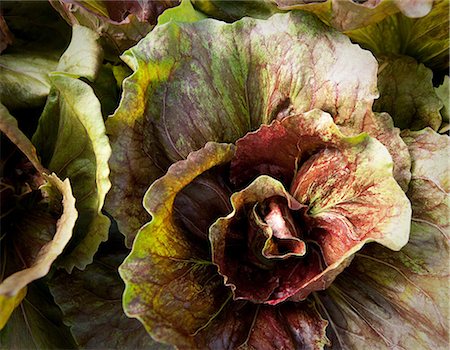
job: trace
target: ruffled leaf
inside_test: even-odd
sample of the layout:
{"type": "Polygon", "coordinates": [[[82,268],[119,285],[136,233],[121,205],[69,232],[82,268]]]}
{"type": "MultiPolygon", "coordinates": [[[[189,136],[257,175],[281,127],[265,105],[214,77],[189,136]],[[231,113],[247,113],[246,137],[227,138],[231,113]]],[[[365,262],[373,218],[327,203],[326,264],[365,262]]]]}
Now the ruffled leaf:
{"type": "Polygon", "coordinates": [[[113,188],[107,202],[107,208],[119,222],[120,229],[131,242],[136,231],[149,218],[141,207],[141,199],[149,184],[164,173],[171,163],[187,156],[191,151],[201,148],[208,141],[231,142],[275,118],[319,108],[333,115],[337,124],[344,125],[354,134],[363,130],[365,116],[376,96],[376,62],[369,53],[350,43],[346,37],[329,29],[312,16],[299,12],[273,16],[265,21],[246,18],[231,25],[208,19],[192,23],[168,23],[156,28],[136,46],[124,54],[123,58],[136,73],[124,81],[124,92],[119,109],[106,123],[113,147],[113,157],[111,161],[113,188]],[[124,207],[124,197],[128,203],[124,207]]]}
{"type": "Polygon", "coordinates": [[[374,103],[373,110],[380,112],[387,112],[392,116],[395,125],[401,129],[408,129],[418,130],[430,125],[435,131],[441,126],[441,116],[439,111],[442,107],[442,103],[436,94],[432,82],[433,72],[422,64],[418,64],[414,59],[406,56],[400,56],[398,57],[386,57],[380,61],[380,69],[378,77],[378,86],[380,93],[380,97],[374,103]]]}
{"type": "Polygon", "coordinates": [[[326,266],[314,254],[299,261],[264,271],[250,267],[246,271],[244,258],[248,259],[249,253],[236,248],[246,246],[245,228],[235,222],[240,220],[236,209],[245,203],[251,206],[267,197],[252,201],[252,196],[247,201],[247,192],[265,196],[266,190],[272,188],[266,183],[264,192],[260,186],[252,190],[259,178],[238,194],[244,198],[237,201],[237,194],[232,197],[233,211],[228,217],[219,219],[211,228],[211,239],[213,251],[213,260],[238,297],[247,299],[255,295],[255,290],[262,294],[255,301],[273,303],[278,303],[293,295],[295,299],[304,299],[314,290],[326,288],[349,262],[349,258],[367,242],[375,241],[397,251],[408,241],[411,208],[406,196],[392,177],[392,160],[386,149],[378,142],[364,134],[354,137],[345,137],[333,122],[330,116],[316,109],[303,115],[292,116],[265,126],[239,140],[231,168],[234,179],[247,178],[260,174],[279,175],[280,171],[286,176],[280,176],[287,184],[291,183],[290,192],[297,201],[305,207],[301,212],[304,221],[299,223],[304,235],[318,244],[326,266]],[[237,286],[235,275],[243,279],[237,286]]]}
{"type": "MultiPolygon", "coordinates": [[[[9,223],[7,216],[18,209],[13,207],[3,212],[1,245],[2,259],[0,267],[1,274],[0,293],[0,330],[4,327],[14,309],[19,305],[26,294],[27,284],[46,275],[55,259],[60,255],[72,236],[72,233],[78,214],[75,208],[75,201],[68,178],[63,183],[55,174],[45,175],[48,171],[42,166],[37,157],[36,150],[31,142],[19,129],[15,118],[11,116],[6,108],[0,104],[0,129],[18,149],[19,148],[38,173],[37,175],[31,174],[30,178],[43,176],[44,178],[35,181],[47,183],[46,188],[41,189],[43,196],[49,197],[50,207],[58,207],[62,203],[62,213],[58,220],[52,218],[49,214],[50,210],[44,210],[38,199],[33,200],[38,203],[31,202],[32,207],[21,212],[29,217],[21,218],[19,222],[9,223]],[[53,196],[49,191],[57,192],[53,196]],[[48,224],[45,219],[50,216],[48,224]],[[35,221],[34,214],[38,214],[35,221]]],[[[18,196],[24,196],[28,192],[32,192],[34,184],[26,183],[24,193],[19,193],[18,196]]],[[[7,171],[2,169],[2,181],[7,185],[7,171]]],[[[15,184],[11,188],[21,190],[21,184],[15,184]]],[[[2,159],[2,168],[11,165],[2,159]]],[[[6,188],[2,188],[3,196],[7,193],[6,188]]],[[[9,197],[10,201],[14,199],[14,195],[9,197]]],[[[13,203],[8,203],[9,207],[13,203]]]]}
{"type": "Polygon", "coordinates": [[[165,176],[154,182],[144,198],[144,205],[151,215],[153,219],[139,231],[133,246],[133,250],[119,269],[121,276],[125,280],[124,307],[127,316],[137,318],[143,323],[150,334],[157,340],[171,343],[186,347],[195,347],[196,338],[191,336],[215,314],[227,298],[226,290],[220,291],[220,281],[211,262],[205,262],[205,252],[199,249],[198,243],[187,238],[185,230],[176,224],[174,216],[174,202],[178,193],[198,176],[210,169],[221,164],[229,162],[234,152],[233,145],[209,143],[204,148],[189,155],[187,159],[174,164],[165,176]]]}
{"type": "Polygon", "coordinates": [[[33,141],[42,159],[44,166],[64,178],[70,178],[73,188],[74,195],[77,200],[76,206],[79,214],[73,238],[66,251],[67,255],[59,262],[70,272],[74,266],[82,269],[91,262],[93,256],[101,242],[107,239],[110,222],[108,218],[101,213],[105,196],[110,187],[108,161],[111,151],[105,132],[101,111],[100,104],[91,87],[80,80],[58,73],[52,73],[51,78],[53,88],[39,122],[38,128],[33,137],[33,141]]]}
{"type": "Polygon", "coordinates": [[[275,304],[284,300],[295,292],[295,288],[298,281],[311,279],[321,272],[314,263],[306,263],[302,260],[296,260],[293,265],[292,258],[278,263],[270,258],[281,259],[291,256],[304,256],[306,251],[305,242],[301,239],[303,234],[291,226],[289,232],[284,232],[283,237],[276,237],[276,228],[282,225],[279,221],[287,217],[279,214],[277,222],[271,225],[266,215],[265,222],[256,213],[255,206],[259,203],[276,198],[281,205],[293,210],[298,210],[303,207],[287,192],[282,183],[266,175],[262,175],[256,179],[247,187],[231,196],[232,212],[225,217],[220,218],[211,225],[209,235],[212,253],[212,261],[218,266],[219,272],[223,277],[225,285],[231,288],[235,300],[243,299],[258,303],[266,302],[271,304],[275,304]],[[279,253],[274,256],[269,255],[270,248],[274,248],[279,253]],[[283,241],[290,244],[281,252],[283,241]]]}
{"type": "Polygon", "coordinates": [[[322,315],[330,322],[329,336],[332,341],[332,348],[352,348],[367,347],[375,349],[407,348],[422,349],[439,349],[448,347],[448,330],[449,308],[448,276],[450,272],[448,264],[450,248],[449,241],[450,226],[448,214],[450,205],[448,174],[450,170],[448,163],[441,160],[449,158],[450,144],[448,136],[438,134],[428,128],[422,131],[403,133],[404,138],[409,147],[412,157],[412,178],[408,195],[412,202],[413,214],[410,239],[407,245],[399,252],[389,251],[379,246],[370,246],[358,253],[352,264],[325,293],[317,295],[322,315]]]}
{"type": "Polygon", "coordinates": [[[31,282],[44,276],[48,273],[52,264],[56,259],[60,255],[72,236],[72,233],[78,214],[75,208],[75,199],[72,194],[69,180],[62,181],[54,174],[46,177],[47,181],[61,193],[62,197],[62,203],[64,210],[56,225],[56,232],[51,241],[42,246],[32,265],[9,276],[0,283],[0,329],[3,328],[11,313],[25,295],[26,286],[31,282]]]}
{"type": "Polygon", "coordinates": [[[408,17],[421,17],[426,15],[431,11],[433,0],[427,0],[421,1],[403,0],[391,1],[387,0],[377,1],[330,0],[309,1],[301,0],[274,0],[280,9],[285,10],[298,9],[313,12],[326,23],[342,31],[346,31],[363,27],[376,23],[383,19],[389,15],[401,11],[408,17]]]}

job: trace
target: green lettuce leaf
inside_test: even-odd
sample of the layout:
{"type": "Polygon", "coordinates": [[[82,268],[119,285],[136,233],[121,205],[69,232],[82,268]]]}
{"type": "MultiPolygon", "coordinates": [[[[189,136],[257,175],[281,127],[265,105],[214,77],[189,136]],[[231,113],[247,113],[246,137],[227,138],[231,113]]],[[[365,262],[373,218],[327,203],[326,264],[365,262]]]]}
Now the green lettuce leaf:
{"type": "Polygon", "coordinates": [[[5,54],[0,57],[0,74],[2,78],[0,81],[0,100],[4,105],[10,109],[36,107],[43,104],[50,90],[50,83],[48,74],[56,68],[58,63],[57,58],[49,57],[45,54],[5,54]]]}
{"type": "Polygon", "coordinates": [[[351,39],[362,45],[363,47],[371,50],[376,56],[380,56],[388,54],[397,54],[410,56],[434,71],[448,74],[449,60],[449,42],[448,38],[449,18],[448,14],[449,10],[449,2],[446,0],[435,1],[431,11],[427,16],[415,19],[409,18],[401,14],[397,14],[389,17],[379,23],[347,33],[351,39]]]}
{"type": "Polygon", "coordinates": [[[77,202],[76,206],[79,213],[79,219],[76,224],[74,236],[67,249],[65,255],[59,263],[69,271],[75,266],[82,269],[91,262],[93,256],[101,242],[106,240],[110,223],[108,218],[101,213],[105,196],[110,187],[108,161],[111,151],[105,131],[99,102],[90,86],[79,80],[60,73],[52,73],[50,77],[53,87],[39,122],[38,128],[32,139],[41,157],[43,165],[63,178],[70,177],[77,202]]]}
{"type": "Polygon", "coordinates": [[[103,58],[103,53],[101,47],[97,42],[99,38],[97,34],[88,28],[78,25],[74,25],[72,29],[72,38],[70,44],[59,60],[56,71],[65,73],[77,77],[84,77],[91,81],[94,81],[100,69],[103,58]]]}
{"type": "Polygon", "coordinates": [[[413,213],[409,243],[399,252],[395,253],[378,246],[370,246],[358,253],[351,266],[337,278],[332,287],[324,293],[318,293],[316,297],[321,313],[330,324],[329,333],[333,348],[356,348],[387,349],[395,347],[421,349],[441,349],[449,347],[448,337],[449,301],[448,281],[449,269],[449,234],[450,222],[448,214],[450,207],[449,184],[449,163],[441,160],[449,158],[450,141],[447,135],[440,135],[428,128],[417,132],[406,131],[402,135],[409,147],[412,158],[412,179],[408,194],[412,203],[413,213]]]}
{"type": "Polygon", "coordinates": [[[101,66],[101,49],[97,41],[98,35],[89,29],[75,24],[71,43],[61,58],[58,65],[58,72],[51,73],[49,77],[52,87],[32,140],[38,151],[43,165],[63,178],[70,178],[73,188],[74,195],[77,200],[76,206],[79,214],[73,237],[59,263],[69,271],[76,267],[82,269],[90,262],[100,243],[106,240],[110,223],[109,219],[101,213],[105,196],[110,187],[108,161],[111,151],[105,129],[100,104],[92,88],[86,83],[76,78],[95,79],[101,66]]]}
{"type": "Polygon", "coordinates": [[[420,17],[424,16],[430,12],[433,1],[431,0],[416,1],[408,0],[401,0],[393,1],[389,0],[375,1],[332,0],[319,0],[315,1],[303,0],[274,0],[280,9],[285,10],[298,9],[313,12],[326,23],[342,31],[345,31],[364,27],[378,22],[387,16],[395,13],[400,10],[405,15],[409,17],[420,17]]]}
{"type": "Polygon", "coordinates": [[[163,12],[158,18],[158,25],[161,25],[171,21],[184,22],[189,22],[187,23],[195,22],[207,18],[206,15],[199,11],[195,10],[190,0],[181,0],[180,5],[174,8],[170,8],[163,12]]]}
{"type": "Polygon", "coordinates": [[[380,112],[388,112],[392,117],[395,125],[401,129],[408,129],[418,130],[423,128],[429,126],[436,130],[440,127],[442,118],[440,112],[442,104],[436,93],[432,83],[433,72],[422,64],[418,64],[413,58],[406,56],[392,56],[380,58],[380,67],[378,77],[378,88],[380,92],[380,97],[374,103],[373,110],[380,112]]]}
{"type": "MultiPolygon", "coordinates": [[[[277,14],[265,21],[246,18],[230,25],[209,19],[191,23],[170,22],[157,27],[136,46],[125,53],[122,58],[135,71],[124,83],[124,90],[121,102],[115,113],[106,123],[113,149],[111,164],[113,186],[106,203],[107,208],[118,221],[120,229],[126,236],[129,245],[136,232],[150,218],[142,208],[141,198],[150,184],[165,172],[170,164],[187,156],[191,151],[199,149],[208,141],[232,142],[263,123],[269,123],[274,119],[318,108],[331,114],[337,124],[344,127],[349,134],[361,133],[370,124],[378,125],[367,130],[371,134],[373,129],[377,135],[389,129],[391,140],[397,140],[396,144],[402,144],[401,140],[388,125],[380,126],[386,119],[372,120],[376,117],[370,111],[373,101],[377,97],[376,80],[377,64],[371,54],[350,43],[347,37],[328,28],[311,15],[296,11],[286,14],[277,14]]],[[[402,173],[408,168],[409,155],[405,147],[392,147],[396,142],[388,141],[386,145],[396,159],[402,173]]],[[[408,180],[399,180],[404,188],[408,180]]]]}

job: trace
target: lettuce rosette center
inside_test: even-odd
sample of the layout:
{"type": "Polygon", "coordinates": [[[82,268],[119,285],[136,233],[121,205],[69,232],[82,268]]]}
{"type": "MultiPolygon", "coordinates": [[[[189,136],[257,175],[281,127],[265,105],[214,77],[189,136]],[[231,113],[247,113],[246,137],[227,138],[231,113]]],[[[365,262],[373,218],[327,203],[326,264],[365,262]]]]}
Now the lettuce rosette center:
{"type": "MultiPolygon", "coordinates": [[[[139,231],[134,243],[133,250],[119,270],[127,285],[124,297],[125,309],[129,316],[139,317],[157,339],[168,341],[167,334],[176,334],[175,343],[184,346],[207,347],[211,334],[221,330],[212,323],[227,320],[237,310],[256,307],[255,320],[262,316],[260,306],[270,315],[281,313],[287,303],[295,303],[297,316],[302,315],[318,327],[312,333],[323,340],[324,322],[314,309],[303,301],[313,292],[326,289],[350,263],[355,253],[367,243],[373,241],[398,251],[408,242],[411,211],[409,200],[392,175],[392,157],[380,142],[364,133],[350,137],[343,135],[330,115],[316,108],[309,112],[286,117],[248,133],[233,144],[210,142],[184,159],[174,163],[163,176],[151,185],[144,198],[144,205],[153,219],[139,231]],[[186,329],[175,328],[184,321],[186,329]],[[189,316],[185,312],[186,308],[192,312],[189,316]]],[[[257,322],[243,318],[242,323],[257,322]]]]}
{"type": "Polygon", "coordinates": [[[277,120],[238,140],[230,169],[232,187],[237,190],[241,184],[252,183],[230,196],[233,210],[228,216],[220,218],[210,227],[209,234],[212,250],[212,260],[233,292],[234,299],[243,299],[258,303],[277,304],[289,298],[299,300],[305,299],[311,292],[325,289],[350,262],[353,253],[361,248],[367,241],[377,241],[395,250],[399,250],[408,240],[409,229],[394,230],[395,224],[407,229],[410,218],[408,199],[392,177],[392,163],[388,152],[381,144],[364,134],[354,137],[344,137],[333,122],[331,116],[319,110],[314,110],[305,114],[288,117],[281,121],[277,120]]]}

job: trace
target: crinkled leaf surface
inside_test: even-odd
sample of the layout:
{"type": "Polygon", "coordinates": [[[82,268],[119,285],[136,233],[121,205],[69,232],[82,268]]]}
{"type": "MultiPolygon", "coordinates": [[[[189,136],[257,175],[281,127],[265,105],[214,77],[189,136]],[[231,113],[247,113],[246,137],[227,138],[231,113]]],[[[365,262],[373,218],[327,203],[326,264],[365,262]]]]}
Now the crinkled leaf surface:
{"type": "Polygon", "coordinates": [[[106,136],[99,102],[90,86],[79,80],[63,74],[52,73],[51,80],[53,87],[39,122],[38,128],[33,137],[33,142],[38,150],[44,166],[64,178],[70,178],[73,188],[74,195],[77,200],[76,206],[79,213],[79,219],[76,224],[74,236],[68,247],[67,254],[60,262],[66,269],[71,271],[74,266],[82,269],[91,262],[93,256],[101,242],[107,239],[109,224],[109,219],[101,213],[105,196],[110,187],[108,161],[111,150],[106,136]]]}
{"type": "Polygon", "coordinates": [[[118,221],[121,230],[131,243],[137,229],[149,219],[141,205],[141,198],[151,182],[163,174],[171,163],[202,147],[207,141],[232,142],[246,133],[275,118],[319,108],[330,113],[339,125],[345,125],[352,132],[359,133],[364,127],[367,112],[376,96],[376,63],[371,54],[350,43],[348,38],[332,30],[310,15],[295,11],[288,14],[277,14],[267,20],[243,19],[230,25],[209,19],[193,23],[168,23],[156,28],[136,46],[124,54],[123,58],[135,72],[124,83],[124,92],[119,108],[107,122],[108,132],[111,136],[113,155],[111,162],[113,188],[108,198],[107,207],[118,221]]]}
{"type": "Polygon", "coordinates": [[[449,292],[448,288],[449,264],[449,167],[447,162],[442,160],[449,158],[450,145],[448,136],[438,134],[429,128],[416,132],[407,132],[403,135],[412,155],[412,179],[408,194],[413,208],[410,241],[400,252],[389,251],[379,246],[370,246],[358,253],[350,267],[342,275],[338,277],[332,287],[324,293],[316,294],[320,312],[330,323],[328,329],[333,348],[339,349],[369,347],[375,349],[408,348],[421,349],[439,349],[448,347],[449,292]]]}
{"type": "Polygon", "coordinates": [[[442,104],[435,91],[432,81],[433,74],[431,70],[427,68],[422,64],[417,63],[413,58],[406,56],[392,56],[380,58],[380,68],[378,76],[378,88],[380,92],[380,96],[374,103],[373,110],[380,112],[387,112],[392,116],[395,125],[401,129],[408,129],[418,130],[423,128],[429,126],[436,130],[440,127],[442,118],[440,112],[442,104]]]}
{"type": "Polygon", "coordinates": [[[420,17],[424,16],[430,12],[433,1],[429,0],[416,1],[412,0],[398,0],[394,1],[388,0],[375,1],[331,0],[320,0],[316,1],[302,0],[274,0],[279,8],[284,10],[297,9],[313,12],[326,23],[342,31],[345,31],[364,27],[378,22],[387,16],[395,13],[401,10],[406,16],[413,17],[420,17]]]}
{"type": "Polygon", "coordinates": [[[56,9],[67,22],[72,25],[79,24],[87,27],[98,33],[102,38],[102,43],[108,57],[113,60],[117,60],[116,56],[135,44],[147,34],[154,26],[157,22],[158,16],[167,8],[178,5],[178,1],[172,0],[164,0],[156,1],[152,0],[138,1],[73,1],[61,0],[51,2],[52,6],[56,9]]]}
{"type": "Polygon", "coordinates": [[[128,318],[123,312],[121,298],[124,288],[123,283],[118,274],[117,269],[125,256],[122,252],[111,254],[104,254],[95,257],[94,262],[83,271],[74,271],[70,275],[63,271],[57,273],[51,280],[50,289],[57,303],[62,310],[64,323],[71,327],[71,331],[78,345],[84,349],[161,349],[169,349],[169,347],[156,343],[147,333],[144,328],[137,320],[128,318]]]}
{"type": "Polygon", "coordinates": [[[380,56],[384,54],[394,54],[407,55],[414,58],[419,62],[436,71],[442,71],[448,75],[449,59],[449,42],[448,38],[449,18],[448,14],[449,10],[449,2],[446,0],[435,1],[432,10],[427,16],[415,19],[409,18],[401,14],[396,14],[387,18],[379,23],[347,33],[353,40],[359,43],[364,47],[371,50],[375,55],[380,56]]]}

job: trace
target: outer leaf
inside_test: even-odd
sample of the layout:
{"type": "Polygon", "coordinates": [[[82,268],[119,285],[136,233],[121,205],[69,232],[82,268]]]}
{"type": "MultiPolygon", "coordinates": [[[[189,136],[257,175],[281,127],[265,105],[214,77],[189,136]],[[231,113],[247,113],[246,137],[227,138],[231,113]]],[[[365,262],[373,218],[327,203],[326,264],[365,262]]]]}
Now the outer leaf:
{"type": "Polygon", "coordinates": [[[436,1],[431,12],[426,17],[415,19],[407,18],[401,14],[397,14],[387,18],[380,23],[347,33],[353,40],[359,43],[364,47],[370,49],[375,55],[380,56],[387,54],[398,54],[411,56],[419,62],[436,71],[442,71],[447,75],[449,63],[449,44],[448,35],[449,19],[448,15],[449,9],[449,4],[448,0],[436,1]]]}
{"type": "Polygon", "coordinates": [[[442,159],[448,159],[450,150],[449,136],[437,134],[429,128],[418,132],[405,132],[404,137],[409,147],[413,161],[411,185],[408,194],[412,202],[413,212],[410,241],[400,252],[394,253],[378,246],[368,247],[356,256],[352,264],[335,282],[330,290],[319,296],[323,304],[322,313],[330,323],[330,337],[333,342],[333,348],[369,347],[375,349],[407,348],[422,349],[443,349],[449,347],[448,332],[449,306],[448,278],[450,273],[448,264],[450,247],[449,243],[450,223],[448,213],[450,208],[449,189],[449,164],[442,159]]]}
{"type": "Polygon", "coordinates": [[[57,59],[41,54],[5,54],[0,57],[0,73],[1,77],[0,84],[0,101],[10,109],[35,107],[43,104],[50,89],[50,84],[48,74],[56,68],[57,64],[57,59]]]}
{"type": "Polygon", "coordinates": [[[418,130],[423,128],[429,126],[436,130],[441,126],[441,116],[439,111],[442,107],[442,103],[436,94],[432,82],[433,72],[421,64],[419,64],[413,59],[406,56],[400,57],[386,57],[380,61],[380,69],[378,77],[378,86],[380,93],[380,98],[374,102],[374,110],[380,112],[387,112],[392,116],[395,125],[401,129],[409,128],[414,130],[418,130]]]}
{"type": "Polygon", "coordinates": [[[73,26],[72,38],[69,46],[62,56],[60,58],[56,70],[79,77],[84,77],[92,81],[94,81],[100,69],[103,58],[102,50],[97,41],[100,36],[88,28],[77,25],[73,26]]]}
{"type": "Polygon", "coordinates": [[[428,223],[436,225],[444,230],[444,235],[448,235],[450,228],[450,219],[448,213],[450,206],[450,183],[449,170],[450,166],[447,161],[450,155],[450,138],[446,135],[440,135],[428,128],[421,131],[415,132],[406,131],[401,134],[408,145],[413,161],[411,184],[407,194],[412,203],[413,213],[413,218],[419,221],[424,220],[428,223]]]}
{"type": "Polygon", "coordinates": [[[226,298],[226,291],[215,293],[220,286],[219,279],[210,263],[203,264],[205,256],[195,243],[186,238],[186,234],[174,221],[173,205],[176,195],[199,175],[209,169],[222,163],[229,162],[234,151],[232,145],[208,143],[205,148],[191,154],[186,160],[174,164],[165,176],[153,183],[144,199],[144,205],[153,217],[152,221],[141,229],[137,236],[131,253],[119,269],[121,276],[125,281],[124,308],[128,317],[136,317],[145,325],[148,332],[157,340],[193,348],[196,340],[190,336],[203,326],[220,307],[226,298]]]}
{"type": "Polygon", "coordinates": [[[360,28],[378,22],[387,16],[401,10],[406,16],[413,17],[422,17],[429,13],[432,7],[433,0],[416,1],[408,0],[401,0],[393,1],[389,0],[375,1],[330,0],[307,1],[305,0],[275,0],[279,8],[284,10],[299,9],[313,12],[326,23],[340,30],[345,31],[360,28]]]}
{"type": "Polygon", "coordinates": [[[184,158],[193,150],[201,148],[207,141],[232,142],[263,123],[269,123],[272,119],[317,108],[330,112],[338,124],[347,126],[351,133],[363,130],[365,116],[376,96],[376,62],[370,54],[351,44],[346,37],[329,29],[312,16],[297,11],[282,15],[275,15],[266,21],[245,18],[230,25],[209,19],[193,23],[168,23],[155,29],[135,47],[122,57],[136,72],[124,82],[124,94],[119,108],[107,124],[114,151],[111,162],[113,187],[107,203],[108,210],[117,218],[121,230],[131,242],[136,231],[148,218],[141,208],[141,199],[148,185],[163,173],[172,162],[184,158]],[[126,197],[127,207],[122,204],[126,197]]]}
{"type": "Polygon", "coordinates": [[[108,161],[111,151],[105,131],[99,102],[90,87],[86,83],[62,74],[53,73],[50,78],[54,88],[51,93],[39,122],[39,126],[33,138],[33,142],[41,155],[44,166],[62,177],[69,177],[73,186],[74,195],[78,199],[76,207],[80,215],[75,228],[74,238],[69,245],[66,256],[61,261],[61,265],[70,271],[75,266],[82,269],[91,262],[93,256],[101,242],[107,239],[109,224],[109,219],[101,213],[105,196],[110,187],[108,161]]]}
{"type": "MultiPolygon", "coordinates": [[[[43,173],[48,171],[42,166],[37,157],[36,150],[30,141],[19,129],[15,118],[11,116],[6,108],[0,104],[0,129],[23,153],[39,173],[40,176],[44,175],[47,181],[58,194],[57,202],[62,197],[63,213],[56,224],[56,220],[52,220],[51,225],[56,227],[56,233],[49,239],[43,238],[50,232],[42,232],[40,239],[35,239],[36,233],[26,234],[31,230],[39,231],[39,222],[28,223],[25,217],[15,228],[22,226],[17,233],[10,229],[2,232],[8,233],[8,237],[1,236],[4,244],[1,248],[2,252],[0,294],[0,330],[4,327],[15,307],[19,305],[26,294],[26,288],[29,283],[46,275],[55,259],[61,254],[71,237],[73,228],[78,214],[74,207],[75,202],[69,180],[62,181],[54,174],[48,177],[43,173]],[[21,262],[19,266],[26,265],[24,269],[12,267],[15,254],[19,255],[21,262]],[[7,240],[15,241],[12,245],[8,245],[7,240]],[[14,251],[8,251],[10,247],[14,247],[14,251]],[[6,279],[5,274],[10,274],[6,279]]],[[[4,169],[0,175],[4,177],[4,169]]]]}
{"type": "Polygon", "coordinates": [[[83,271],[75,271],[70,275],[61,271],[51,282],[50,288],[55,300],[63,311],[65,324],[69,325],[78,346],[84,349],[97,349],[101,348],[116,349],[168,349],[168,347],[154,342],[137,320],[128,318],[123,312],[121,298],[124,286],[117,272],[118,267],[125,257],[123,252],[94,258],[94,263],[90,265],[83,271]]]}
{"type": "Polygon", "coordinates": [[[104,47],[108,56],[113,60],[125,50],[134,45],[148,33],[152,30],[157,21],[158,16],[167,8],[178,5],[178,1],[170,0],[152,1],[154,0],[138,1],[71,1],[61,0],[51,2],[52,6],[57,10],[68,23],[72,25],[79,24],[89,28],[97,32],[102,38],[104,47]]]}
{"type": "Polygon", "coordinates": [[[57,257],[60,255],[72,236],[72,231],[76,221],[78,214],[75,208],[75,202],[70,185],[69,180],[62,181],[54,174],[46,177],[50,184],[56,188],[63,196],[63,204],[64,210],[62,215],[58,220],[56,232],[52,240],[43,246],[40,250],[33,264],[27,268],[17,272],[9,276],[0,283],[0,329],[3,328],[11,313],[13,308],[17,306],[25,295],[25,288],[29,283],[46,275],[49,271],[50,267],[57,257]]]}

